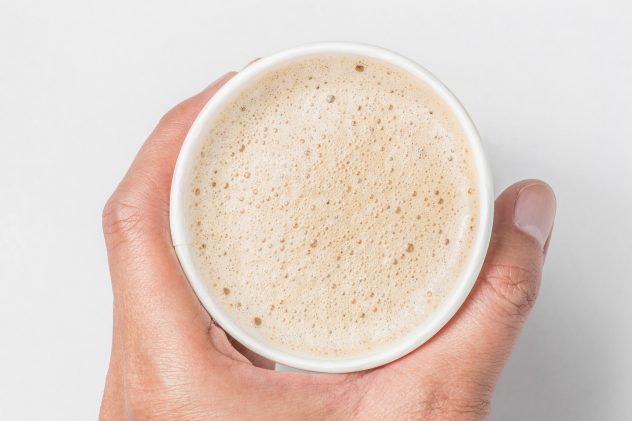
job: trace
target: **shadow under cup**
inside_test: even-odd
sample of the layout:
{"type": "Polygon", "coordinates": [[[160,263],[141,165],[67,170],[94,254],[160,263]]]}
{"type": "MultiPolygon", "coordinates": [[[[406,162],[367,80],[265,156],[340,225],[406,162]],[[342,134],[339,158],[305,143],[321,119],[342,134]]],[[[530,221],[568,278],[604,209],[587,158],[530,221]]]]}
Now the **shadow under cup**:
{"type": "Polygon", "coordinates": [[[412,351],[430,338],[446,324],[462,304],[471,290],[482,266],[490,239],[493,216],[493,191],[491,175],[476,128],[463,107],[452,93],[436,78],[421,66],[406,58],[390,51],[369,45],[346,43],[318,43],[293,48],[256,61],[227,82],[206,105],[193,124],[184,142],[177,161],[172,182],[170,206],[170,223],[173,244],[182,267],[197,296],[216,323],[235,339],[251,350],[279,364],[297,369],[318,372],[349,372],[367,369],[386,364],[412,351]],[[222,112],[254,80],[296,60],[305,58],[332,55],[346,55],[380,61],[404,71],[429,86],[448,108],[460,125],[469,147],[471,160],[477,179],[478,201],[479,205],[477,227],[472,243],[471,252],[451,292],[434,311],[406,336],[372,353],[357,357],[333,358],[324,358],[300,355],[277,348],[251,334],[233,319],[209,290],[196,263],[188,210],[192,172],[206,138],[222,112]]]}

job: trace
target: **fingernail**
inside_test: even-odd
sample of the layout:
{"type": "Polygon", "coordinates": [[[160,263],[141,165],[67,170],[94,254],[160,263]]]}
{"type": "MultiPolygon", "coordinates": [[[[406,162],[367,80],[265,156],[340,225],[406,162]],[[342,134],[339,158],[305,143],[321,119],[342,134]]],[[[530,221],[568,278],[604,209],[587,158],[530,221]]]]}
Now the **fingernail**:
{"type": "Polygon", "coordinates": [[[520,190],[515,204],[513,220],[516,226],[521,230],[536,239],[543,248],[551,233],[556,213],[556,199],[552,189],[547,184],[541,183],[528,185],[520,190]]]}
{"type": "Polygon", "coordinates": [[[257,61],[261,59],[261,57],[258,57],[252,60],[241,69],[240,71],[243,70],[251,65],[257,61]]]}

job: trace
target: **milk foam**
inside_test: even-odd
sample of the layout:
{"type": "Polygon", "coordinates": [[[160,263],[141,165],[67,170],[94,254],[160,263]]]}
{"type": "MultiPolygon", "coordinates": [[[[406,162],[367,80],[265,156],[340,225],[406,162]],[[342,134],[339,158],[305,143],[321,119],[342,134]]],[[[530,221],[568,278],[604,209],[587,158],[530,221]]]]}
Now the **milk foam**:
{"type": "Polygon", "coordinates": [[[406,336],[432,313],[451,291],[469,256],[478,218],[478,183],[462,129],[449,109],[428,86],[394,66],[363,57],[329,55],[301,59],[269,73],[251,84],[223,111],[202,148],[190,182],[190,220],[198,267],[212,293],[239,325],[271,346],[298,354],[332,359],[365,355],[406,336]]]}

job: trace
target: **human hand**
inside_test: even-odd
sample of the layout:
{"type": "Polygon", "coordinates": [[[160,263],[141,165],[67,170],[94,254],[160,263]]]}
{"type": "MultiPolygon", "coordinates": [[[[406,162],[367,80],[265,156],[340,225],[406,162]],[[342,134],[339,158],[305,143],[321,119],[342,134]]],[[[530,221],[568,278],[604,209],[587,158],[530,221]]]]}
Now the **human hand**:
{"type": "Polygon", "coordinates": [[[353,419],[483,419],[488,415],[494,386],[536,297],[555,213],[555,197],[549,186],[538,180],[525,180],[511,186],[496,199],[493,234],[484,266],[468,299],[449,323],[423,346],[404,357],[385,366],[362,372],[342,374],[304,374],[269,371],[270,362],[253,354],[233,341],[215,324],[197,299],[181,269],[171,243],[169,227],[169,197],[172,174],[181,144],[191,124],[203,106],[234,73],[229,73],[195,96],[181,103],[166,114],[144,144],[131,167],[103,210],[103,221],[114,299],[113,341],[111,357],[100,414],[100,420],[147,419],[155,420],[258,419],[300,419],[304,418],[353,419]]]}

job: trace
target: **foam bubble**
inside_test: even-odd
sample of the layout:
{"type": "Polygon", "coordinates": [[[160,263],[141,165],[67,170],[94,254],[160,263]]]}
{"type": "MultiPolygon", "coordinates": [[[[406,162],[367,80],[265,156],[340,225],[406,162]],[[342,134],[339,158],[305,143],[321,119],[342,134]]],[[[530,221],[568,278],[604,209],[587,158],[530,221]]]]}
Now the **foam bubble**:
{"type": "Polygon", "coordinates": [[[197,263],[218,300],[243,328],[275,347],[306,355],[334,358],[366,354],[405,336],[428,317],[449,294],[468,254],[477,228],[478,188],[465,138],[453,115],[429,87],[392,66],[365,57],[325,56],[303,59],[271,72],[253,83],[228,106],[209,133],[191,177],[189,214],[197,263]]]}

